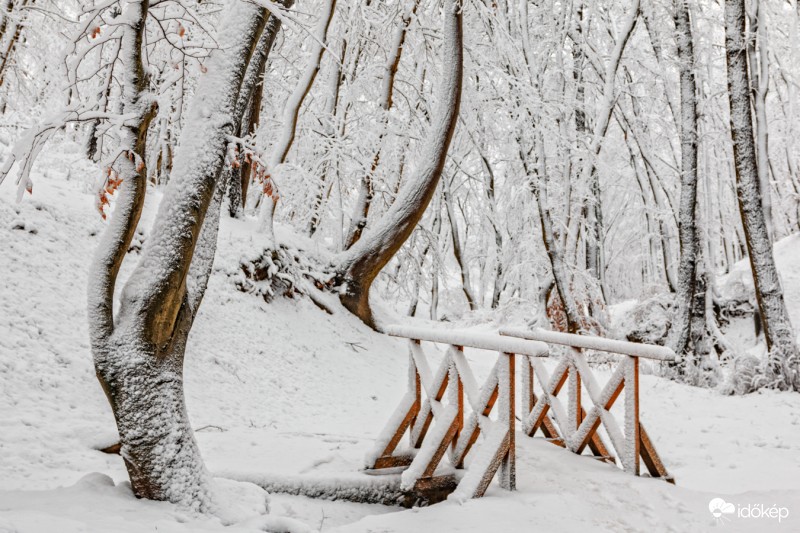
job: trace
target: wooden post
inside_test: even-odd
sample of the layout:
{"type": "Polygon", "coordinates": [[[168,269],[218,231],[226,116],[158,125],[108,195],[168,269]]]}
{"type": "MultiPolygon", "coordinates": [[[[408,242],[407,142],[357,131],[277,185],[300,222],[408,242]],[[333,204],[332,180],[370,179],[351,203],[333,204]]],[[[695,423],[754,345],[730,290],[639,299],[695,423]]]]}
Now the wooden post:
{"type": "Polygon", "coordinates": [[[508,425],[508,450],[501,464],[500,471],[500,482],[502,487],[507,490],[516,490],[515,437],[516,418],[515,409],[515,353],[502,353],[500,356],[506,371],[498,374],[499,380],[499,392],[501,400],[500,405],[499,419],[508,425]]]}
{"type": "MultiPolygon", "coordinates": [[[[574,359],[581,356],[580,352],[573,348],[569,348],[569,354],[570,360],[568,370],[568,417],[571,422],[572,428],[569,432],[565,431],[564,440],[568,443],[571,441],[570,436],[580,426],[582,421],[581,388],[581,379],[574,359]]],[[[568,445],[571,450],[577,453],[577,449],[568,445]]]]}
{"type": "Polygon", "coordinates": [[[623,464],[625,471],[638,476],[640,469],[640,440],[639,407],[639,358],[635,356],[629,356],[625,362],[626,366],[624,379],[626,395],[625,408],[625,431],[626,447],[623,464]]]}

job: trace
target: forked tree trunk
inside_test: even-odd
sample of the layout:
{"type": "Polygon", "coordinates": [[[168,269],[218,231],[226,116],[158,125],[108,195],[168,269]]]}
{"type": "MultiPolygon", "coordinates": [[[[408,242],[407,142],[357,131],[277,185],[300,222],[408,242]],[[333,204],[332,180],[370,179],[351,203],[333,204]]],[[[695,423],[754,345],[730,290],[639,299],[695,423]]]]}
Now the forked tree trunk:
{"type": "MultiPolygon", "coordinates": [[[[121,449],[135,496],[179,503],[200,511],[210,511],[213,507],[207,472],[194,439],[185,408],[183,390],[183,364],[186,341],[204,293],[213,262],[222,189],[220,183],[228,136],[233,133],[234,111],[245,70],[267,19],[266,10],[244,1],[233,0],[221,24],[219,48],[213,51],[207,64],[208,72],[200,77],[177,154],[174,170],[140,261],[122,291],[121,304],[117,317],[113,312],[113,297],[117,274],[138,221],[144,197],[146,168],[123,161],[119,172],[124,180],[114,215],[93,262],[88,300],[92,346],[97,375],[112,407],[120,435],[121,449]]],[[[123,64],[130,71],[125,87],[124,108],[132,112],[140,107],[140,93],[146,86],[141,58],[143,29],[149,2],[129,2],[127,9],[138,10],[126,18],[123,64]]],[[[136,127],[129,128],[129,148],[141,156],[145,149],[146,121],[140,120],[136,127]]]]}
{"type": "Polygon", "coordinates": [[[456,126],[461,98],[463,53],[462,42],[462,13],[461,2],[457,0],[446,0],[443,8],[444,24],[442,50],[443,76],[438,95],[437,107],[433,114],[430,129],[423,144],[425,148],[419,176],[405,183],[397,199],[378,225],[363,237],[340,258],[338,266],[338,281],[345,286],[339,298],[344,306],[368,325],[376,327],[369,303],[369,289],[378,274],[410,236],[423,214],[435,192],[444,167],[447,152],[456,126]]]}
{"type": "MultiPolygon", "coordinates": [[[[243,81],[236,108],[236,114],[239,120],[236,126],[240,137],[253,134],[257,129],[259,124],[261,104],[263,95],[263,80],[271,50],[281,26],[281,19],[271,16],[257,44],[243,81]]],[[[249,184],[251,180],[253,167],[252,159],[248,158],[242,162],[238,172],[232,172],[228,186],[229,204],[229,215],[236,218],[241,215],[246,204],[249,184]]],[[[284,0],[278,3],[289,9],[293,4],[295,0],[284,0]]]]}
{"type": "Polygon", "coordinates": [[[725,17],[727,71],[731,128],[736,176],[737,196],[754,282],[755,292],[766,342],[772,361],[767,370],[772,376],[774,386],[800,388],[800,377],[798,373],[799,356],[790,319],[787,311],[768,233],[763,206],[760,199],[756,154],[754,142],[748,74],[744,0],[727,0],[724,5],[725,17]]]}

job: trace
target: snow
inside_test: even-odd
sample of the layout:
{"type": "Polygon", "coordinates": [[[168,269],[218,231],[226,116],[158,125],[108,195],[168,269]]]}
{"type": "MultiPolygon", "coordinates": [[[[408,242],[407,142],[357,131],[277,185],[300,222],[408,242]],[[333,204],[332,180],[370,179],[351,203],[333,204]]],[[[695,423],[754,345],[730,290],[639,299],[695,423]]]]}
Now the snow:
{"type": "Polygon", "coordinates": [[[548,352],[547,344],[539,342],[505,337],[495,334],[477,333],[472,331],[437,328],[425,328],[416,326],[398,325],[390,325],[383,328],[386,333],[392,336],[402,337],[406,338],[460,346],[467,346],[491,351],[511,353],[540,357],[546,357],[548,352]]]}
{"type": "Polygon", "coordinates": [[[555,344],[628,355],[663,361],[671,361],[675,359],[675,354],[671,349],[660,346],[628,342],[592,336],[571,334],[537,329],[531,331],[515,328],[502,329],[500,334],[555,344]]]}
{"type": "MultiPolygon", "coordinates": [[[[778,530],[797,531],[800,509],[800,394],[768,391],[742,396],[724,396],[715,391],[682,385],[651,375],[640,374],[640,416],[677,486],[633,475],[517,432],[517,492],[507,492],[493,481],[485,498],[405,510],[392,506],[359,504],[272,493],[269,497],[269,515],[263,515],[267,495],[256,486],[296,485],[300,478],[315,487],[345,490],[361,478],[377,484],[389,482],[362,473],[364,456],[407,389],[408,342],[371,331],[344,310],[330,316],[305,299],[277,299],[270,303],[236,290],[231,280],[242,254],[258,247],[255,219],[222,219],[218,254],[204,301],[187,348],[185,382],[187,408],[201,452],[222,500],[241,504],[222,516],[202,517],[171,504],[134,499],[121,458],[95,451],[116,441],[113,417],[95,377],[89,345],[85,300],[89,263],[103,226],[94,208],[90,169],[71,162],[73,145],[61,153],[43,154],[42,166],[34,169],[37,188],[33,197],[16,205],[13,187],[0,188],[0,398],[0,532],[262,531],[266,528],[357,532],[464,531],[706,531],[715,526],[707,504],[715,497],[736,504],[786,505],[791,513],[778,530]],[[69,165],[83,178],[66,179],[69,165]]],[[[777,244],[776,254],[793,320],[800,310],[800,274],[796,239],[777,244]]],[[[482,384],[497,362],[497,353],[466,348],[464,353],[476,382],[482,384]]],[[[723,531],[770,531],[777,524],[736,518],[723,531]]],[[[161,194],[150,190],[141,225],[149,228],[161,194]]],[[[557,359],[530,358],[553,373],[557,359]]],[[[610,371],[592,368],[599,384],[608,382],[610,371]]],[[[124,282],[137,261],[128,260],[119,277],[124,282]]],[[[444,353],[425,344],[431,364],[444,353]]],[[[619,416],[623,398],[610,414],[619,416]]],[[[278,226],[279,240],[287,233],[278,226]]]]}

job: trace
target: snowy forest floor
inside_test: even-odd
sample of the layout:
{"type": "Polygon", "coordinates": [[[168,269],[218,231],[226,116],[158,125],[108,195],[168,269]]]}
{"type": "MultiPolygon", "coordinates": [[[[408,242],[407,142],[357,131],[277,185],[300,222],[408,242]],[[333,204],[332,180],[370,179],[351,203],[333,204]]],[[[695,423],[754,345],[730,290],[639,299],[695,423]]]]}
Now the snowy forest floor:
{"type": "MultiPolygon", "coordinates": [[[[17,205],[10,185],[0,193],[0,532],[155,531],[263,531],[253,514],[263,499],[255,487],[229,482],[222,484],[240,509],[225,520],[193,516],[169,504],[139,501],[132,496],[121,459],[95,450],[115,442],[114,420],[94,374],[88,340],[85,298],[89,262],[103,226],[95,209],[92,188],[76,174],[94,175],[92,168],[73,168],[68,164],[53,165],[36,179],[35,194],[17,205]]],[[[716,528],[707,504],[716,496],[740,506],[761,504],[789,508],[788,520],[731,518],[719,531],[800,531],[800,394],[767,391],[738,398],[644,374],[641,385],[641,418],[678,485],[630,477],[617,469],[518,434],[517,492],[510,494],[493,485],[485,498],[460,505],[448,502],[416,510],[270,495],[270,516],[299,519],[312,530],[376,532],[405,531],[587,531],[704,531],[716,528]]],[[[329,477],[360,475],[364,455],[404,392],[407,354],[404,342],[372,332],[344,311],[328,316],[307,300],[277,300],[270,304],[235,290],[231,277],[243,252],[254,240],[251,223],[223,218],[215,271],[187,350],[186,393],[189,412],[208,469],[221,478],[250,479],[295,475],[329,477]]],[[[479,372],[488,370],[494,359],[477,352],[469,354],[479,372]]],[[[800,304],[800,284],[788,292],[796,321],[800,304]]],[[[157,198],[151,194],[143,227],[148,228],[157,198]]],[[[135,263],[135,256],[123,268],[123,279],[135,263]]]]}

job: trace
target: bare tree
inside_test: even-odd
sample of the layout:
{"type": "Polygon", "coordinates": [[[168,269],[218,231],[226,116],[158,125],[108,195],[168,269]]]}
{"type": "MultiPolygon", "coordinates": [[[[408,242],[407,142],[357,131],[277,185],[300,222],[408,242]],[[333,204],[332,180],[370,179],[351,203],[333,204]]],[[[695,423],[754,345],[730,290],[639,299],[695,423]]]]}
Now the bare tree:
{"type": "Polygon", "coordinates": [[[436,106],[426,140],[418,177],[406,182],[392,206],[380,222],[343,255],[337,267],[339,282],[344,286],[340,298],[344,306],[370,326],[376,326],[369,302],[369,290],[377,275],[400,248],[413,231],[423,214],[435,192],[444,167],[447,152],[456,127],[461,97],[463,52],[462,45],[462,13],[461,2],[457,0],[446,0],[444,6],[444,22],[442,50],[442,62],[444,66],[436,106]]]}

